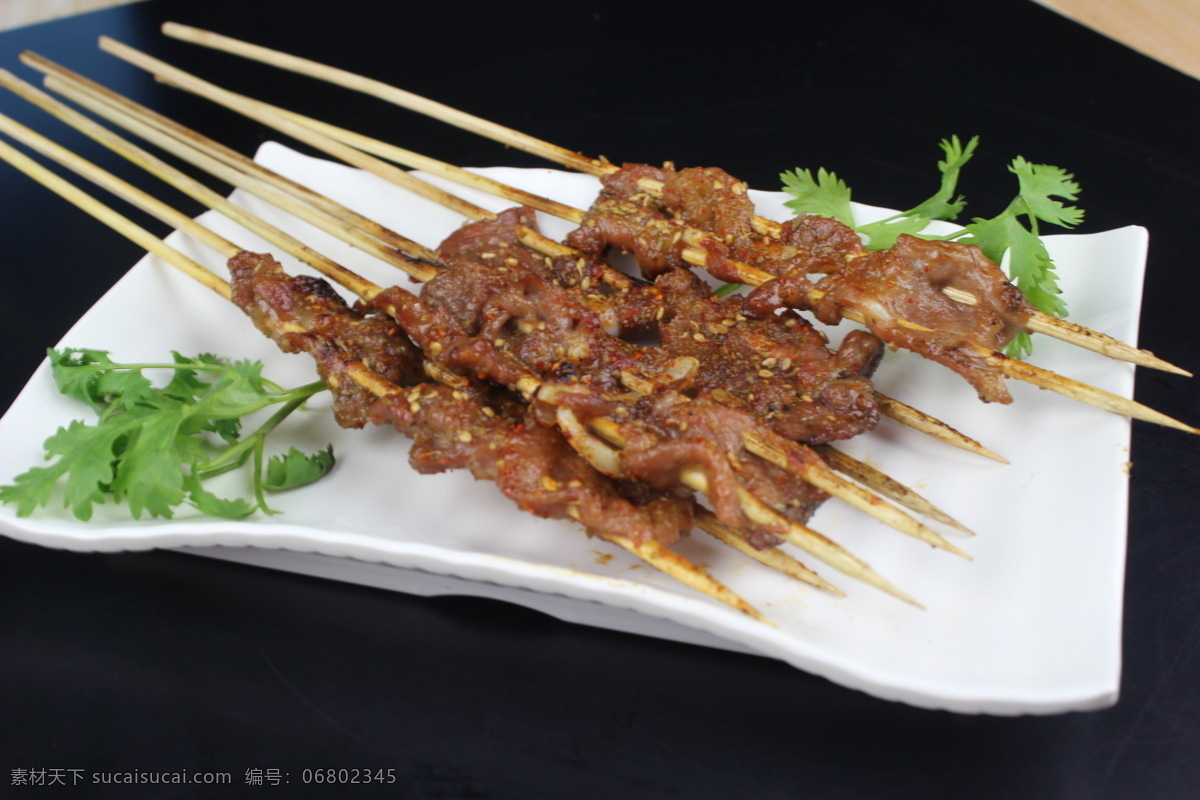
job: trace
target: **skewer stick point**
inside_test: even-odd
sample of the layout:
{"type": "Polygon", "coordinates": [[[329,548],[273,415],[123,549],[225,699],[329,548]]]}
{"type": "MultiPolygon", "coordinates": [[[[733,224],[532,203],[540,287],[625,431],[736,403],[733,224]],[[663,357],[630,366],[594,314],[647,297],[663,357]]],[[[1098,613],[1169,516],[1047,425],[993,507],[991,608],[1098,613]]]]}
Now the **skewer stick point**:
{"type": "Polygon", "coordinates": [[[1010,464],[1009,460],[991,450],[976,440],[966,435],[944,422],[900,401],[876,391],[875,399],[881,413],[901,424],[963,450],[983,456],[1004,464],[1010,464]]]}
{"type": "Polygon", "coordinates": [[[981,349],[981,353],[1008,377],[1025,382],[1106,411],[1199,435],[1200,430],[1137,402],[1022,361],[981,349]]]}
{"type": "Polygon", "coordinates": [[[610,535],[605,538],[630,552],[680,582],[757,620],[773,627],[778,626],[750,604],[698,566],[683,556],[652,540],[638,544],[623,536],[610,535]]]}
{"type": "Polygon", "coordinates": [[[766,548],[759,550],[750,545],[740,531],[722,522],[708,509],[698,506],[695,510],[695,519],[698,527],[747,556],[765,565],[815,587],[843,598],[846,594],[784,551],[778,548],[766,548]]]}
{"type": "Polygon", "coordinates": [[[1088,328],[1073,322],[1039,312],[1031,317],[1027,324],[1029,331],[1047,335],[1117,360],[1188,377],[1194,377],[1192,373],[1158,357],[1149,351],[1136,348],[1106,334],[1088,328]]]}
{"type": "Polygon", "coordinates": [[[754,431],[747,431],[742,437],[748,450],[789,473],[795,474],[825,492],[846,502],[891,527],[937,548],[945,550],[968,560],[972,560],[969,555],[927,527],[877,496],[839,477],[827,468],[810,464],[798,464],[783,450],[754,431]]]}
{"type": "Polygon", "coordinates": [[[882,472],[867,464],[830,445],[818,445],[813,448],[832,468],[849,476],[871,490],[915,512],[954,528],[970,536],[976,535],[972,531],[918,493],[882,472]]]}

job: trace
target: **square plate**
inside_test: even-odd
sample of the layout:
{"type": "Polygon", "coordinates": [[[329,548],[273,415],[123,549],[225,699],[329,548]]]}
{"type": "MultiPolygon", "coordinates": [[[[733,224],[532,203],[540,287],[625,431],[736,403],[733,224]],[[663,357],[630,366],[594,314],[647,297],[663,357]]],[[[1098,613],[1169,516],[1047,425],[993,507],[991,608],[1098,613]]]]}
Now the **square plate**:
{"type": "MultiPolygon", "coordinates": [[[[977,532],[975,539],[947,532],[974,560],[961,559],[913,541],[834,501],[823,505],[811,525],[848,548],[923,603],[919,610],[808,561],[849,595],[841,600],[791,581],[698,534],[678,546],[778,624],[771,628],[710,601],[569,525],[519,513],[491,484],[477,483],[465,472],[420,477],[406,465],[407,442],[389,429],[341,431],[319,405],[292,417],[279,440],[312,450],[333,442],[340,463],[328,478],[272,501],[283,514],[234,522],[182,512],[174,519],[132,521],[106,506],[86,525],[56,507],[19,519],[11,506],[0,507],[0,531],[16,539],[67,549],[103,551],[183,547],[209,555],[423,594],[477,594],[509,600],[576,622],[758,653],[878,696],[921,706],[971,713],[1053,713],[1110,706],[1118,694],[1130,422],[1023,384],[1012,385],[1012,406],[981,405],[968,385],[949,371],[905,352],[889,352],[875,380],[880,390],[946,421],[1011,459],[1008,466],[955,450],[886,420],[873,432],[845,444],[845,449],[913,487],[977,532]]],[[[162,360],[170,350],[263,360],[266,375],[283,384],[311,381],[311,362],[280,353],[230,304],[149,256],[133,267],[70,331],[59,345],[109,349],[117,360],[162,360]]],[[[1131,227],[1098,234],[1047,237],[1074,320],[1132,343],[1136,335],[1148,234],[1131,227]]],[[[376,177],[267,143],[258,160],[427,245],[434,245],[463,220],[376,177]]],[[[41,462],[42,441],[62,424],[89,412],[56,392],[44,363],[0,422],[0,482],[41,462]]],[[[1034,363],[1125,396],[1132,393],[1133,368],[1040,336],[1034,363]]],[[[408,283],[398,272],[237,192],[236,200],[379,284],[408,283]]],[[[587,207],[597,191],[595,178],[556,171],[493,168],[489,176],[578,207],[587,207]]],[[[211,213],[204,221],[247,249],[268,250],[267,244],[211,213]]],[[[780,193],[752,193],[762,215],[783,220],[789,215],[780,193]]],[[[170,241],[221,275],[222,260],[175,233],[170,241]]],[[[500,211],[505,201],[442,184],[482,206],[500,211]]],[[[562,221],[542,218],[544,232],[559,239],[569,228],[562,221]]],[[[863,222],[884,211],[859,207],[863,222]]],[[[283,257],[290,271],[309,271],[283,257]]]]}

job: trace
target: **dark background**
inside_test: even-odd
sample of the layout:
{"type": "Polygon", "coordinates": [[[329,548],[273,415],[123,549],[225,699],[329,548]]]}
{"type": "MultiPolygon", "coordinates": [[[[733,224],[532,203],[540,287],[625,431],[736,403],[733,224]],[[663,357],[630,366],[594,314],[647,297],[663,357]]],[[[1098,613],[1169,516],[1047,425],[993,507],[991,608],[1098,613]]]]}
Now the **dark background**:
{"type": "MultiPolygon", "coordinates": [[[[190,791],[143,787],[131,792],[12,787],[11,794],[146,797],[301,795],[300,769],[326,767],[394,768],[389,794],[407,798],[1110,798],[1192,798],[1200,794],[1200,548],[1196,544],[1198,450],[1195,438],[1135,423],[1122,699],[1113,709],[1045,718],[988,718],[926,711],[873,699],[771,661],[569,626],[520,608],[466,598],[421,599],[166,553],[71,555],[0,539],[0,784],[7,795],[13,768],[230,771],[235,786],[190,791]],[[245,787],[246,769],[290,771],[289,787],[245,787]]],[[[621,159],[721,165],[758,188],[774,188],[779,170],[798,165],[836,168],[864,202],[904,208],[930,192],[941,137],[980,134],[984,144],[960,187],[980,214],[1006,203],[1013,186],[1003,167],[1014,154],[1070,168],[1084,185],[1085,232],[1139,223],[1152,231],[1141,343],[1171,361],[1197,369],[1191,324],[1197,288],[1200,84],[1025,1],[793,4],[786,12],[749,4],[708,11],[638,4],[502,4],[155,0],[0,35],[0,65],[36,80],[15,58],[23,48],[39,52],[247,152],[270,135],[263,129],[164,87],[94,48],[101,32],[245,91],[463,165],[535,165],[531,158],[361,96],[163,38],[157,25],[174,19],[334,63],[589,153],[621,159]]],[[[5,167],[0,176],[4,272],[0,300],[0,407],[7,408],[47,347],[139,256],[137,249],[5,167]]],[[[1197,383],[1142,371],[1136,397],[1171,416],[1200,421],[1197,383]]],[[[12,97],[1,97],[0,108],[126,176],[134,172],[12,97]]],[[[376,790],[355,785],[314,795],[367,797],[376,790]]]]}

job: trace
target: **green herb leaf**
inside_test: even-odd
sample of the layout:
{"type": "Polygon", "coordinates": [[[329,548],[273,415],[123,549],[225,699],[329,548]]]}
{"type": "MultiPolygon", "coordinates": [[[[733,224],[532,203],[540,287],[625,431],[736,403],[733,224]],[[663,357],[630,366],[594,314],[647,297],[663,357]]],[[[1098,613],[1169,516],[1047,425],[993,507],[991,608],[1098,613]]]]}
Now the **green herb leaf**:
{"type": "Polygon", "coordinates": [[[955,197],[957,181],[962,168],[971,158],[978,145],[979,137],[972,137],[964,147],[956,135],[939,143],[946,157],[937,164],[942,176],[939,189],[935,194],[916,206],[893,217],[858,227],[858,231],[868,237],[868,250],[880,250],[892,247],[901,234],[915,235],[924,230],[932,220],[951,220],[957,217],[967,205],[962,195],[955,197]]]}
{"type": "Polygon", "coordinates": [[[264,486],[268,491],[280,491],[306,485],[315,481],[327,474],[334,466],[335,460],[331,445],[309,456],[292,446],[285,455],[272,457],[267,464],[264,486]]]}
{"type": "Polygon", "coordinates": [[[851,193],[847,185],[833,173],[820,167],[815,178],[809,170],[796,170],[782,173],[780,177],[783,183],[783,190],[795,198],[784,204],[798,213],[812,213],[835,218],[852,227],[855,223],[850,205],[851,193]]]}
{"type": "MultiPolygon", "coordinates": [[[[1080,188],[1066,171],[1054,166],[1033,164],[1018,156],[1008,168],[1018,176],[1019,194],[1001,214],[989,219],[976,219],[964,229],[967,235],[959,241],[978,245],[987,257],[999,264],[1004,264],[1007,255],[1008,275],[1035,307],[1045,313],[1060,317],[1067,316],[1067,307],[1062,298],[1054,263],[1038,233],[1038,220],[1070,228],[1082,221],[1085,212],[1077,207],[1064,205],[1054,197],[1076,200],[1080,188]]],[[[1023,358],[1033,351],[1031,336],[1018,334],[1005,348],[1005,354],[1015,358],[1023,358]]]]}
{"type": "MultiPolygon", "coordinates": [[[[262,377],[262,363],[245,361],[231,364],[206,354],[191,359],[174,352],[172,363],[124,364],[113,362],[105,350],[65,349],[48,353],[52,375],[62,392],[93,407],[99,418],[93,425],[78,420],[59,430],[44,442],[48,466],[35,467],[16,477],[12,485],[0,486],[0,502],[16,504],[21,517],[51,503],[61,484],[64,504],[79,520],[91,519],[94,505],[109,500],[126,504],[131,515],[170,518],[185,499],[205,513],[228,517],[243,517],[266,504],[218,498],[202,486],[202,480],[242,466],[279,422],[324,387],[319,381],[293,390],[283,390],[262,377]],[[280,408],[244,441],[239,440],[242,417],[272,406],[280,408]],[[160,389],[142,374],[144,369],[171,369],[173,377],[160,389]]],[[[332,467],[332,449],[315,455],[284,458],[280,474],[270,482],[284,488],[312,482],[332,467]]],[[[263,477],[257,469],[252,476],[255,498],[262,497],[263,477]]]]}
{"type": "Polygon", "coordinates": [[[965,198],[960,195],[953,200],[959,175],[963,167],[972,157],[978,146],[979,136],[972,137],[964,147],[956,135],[943,140],[939,144],[945,155],[945,159],[937,163],[942,176],[940,187],[936,193],[924,202],[906,212],[905,215],[930,220],[940,219],[951,220],[957,217],[966,206],[965,198]]]}
{"type": "Polygon", "coordinates": [[[207,515],[227,518],[238,519],[248,516],[256,510],[257,506],[241,498],[227,499],[221,498],[204,488],[201,481],[193,471],[188,474],[185,480],[188,499],[196,508],[207,515]]]}
{"type": "Polygon", "coordinates": [[[1019,195],[1030,214],[1038,219],[1064,227],[1073,227],[1081,223],[1084,216],[1083,210],[1073,206],[1067,206],[1052,198],[1059,197],[1072,201],[1077,199],[1080,187],[1073,179],[1073,175],[1058,167],[1049,165],[1031,164],[1018,155],[1009,168],[1018,178],[1020,189],[1019,195]]]}

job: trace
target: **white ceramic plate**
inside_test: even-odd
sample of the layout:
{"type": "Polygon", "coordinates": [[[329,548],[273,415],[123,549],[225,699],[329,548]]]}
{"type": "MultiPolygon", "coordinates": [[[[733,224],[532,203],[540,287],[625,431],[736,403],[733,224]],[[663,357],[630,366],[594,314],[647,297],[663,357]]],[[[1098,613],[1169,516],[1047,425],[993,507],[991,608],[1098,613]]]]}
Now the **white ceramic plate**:
{"type": "MultiPolygon", "coordinates": [[[[842,543],[925,605],[916,609],[826,568],[820,570],[849,594],[840,600],[783,578],[697,533],[681,545],[682,552],[705,565],[779,625],[770,628],[696,594],[567,524],[536,519],[517,511],[491,486],[462,473],[419,477],[406,465],[406,442],[389,429],[341,431],[321,408],[295,416],[286,432],[289,443],[316,448],[332,441],[341,461],[333,474],[316,485],[276,498],[277,516],[230,523],[183,512],[177,519],[131,521],[108,507],[87,525],[54,508],[20,520],[11,507],[0,507],[0,531],[17,539],[67,549],[99,551],[190,547],[206,554],[425,594],[461,593],[500,597],[573,621],[763,654],[880,697],[962,712],[1047,713],[1103,707],[1116,701],[1119,682],[1129,423],[1123,419],[1017,383],[1012,406],[984,406],[961,378],[906,353],[889,353],[877,377],[879,389],[944,419],[1010,458],[1010,467],[961,452],[886,421],[873,433],[848,443],[845,448],[914,487],[979,533],[953,539],[975,558],[970,562],[919,544],[833,501],[818,511],[812,526],[842,543]]],[[[151,257],[127,272],[60,344],[108,349],[120,360],[161,360],[170,349],[264,360],[267,374],[282,383],[311,381],[312,367],[305,357],[282,355],[233,307],[151,257]]],[[[1139,227],[1098,234],[1054,237],[1051,242],[1074,319],[1130,342],[1135,340],[1147,236],[1139,227]]],[[[258,159],[432,246],[463,220],[378,179],[269,144],[258,159]]],[[[88,412],[56,393],[44,364],[0,422],[0,482],[41,461],[42,442],[59,425],[88,412]]],[[[1043,338],[1035,362],[1127,397],[1132,389],[1132,368],[1043,338]]],[[[501,169],[487,170],[500,179],[584,208],[597,190],[594,178],[554,171],[501,169]]],[[[406,281],[400,274],[250,199],[242,202],[299,234],[302,239],[381,284],[406,281]]],[[[270,248],[220,217],[211,225],[251,250],[270,248]]],[[[784,220],[781,194],[755,193],[762,214],[784,220]]],[[[177,235],[172,241],[220,273],[221,261],[177,235]]],[[[501,210],[503,201],[455,189],[485,207],[501,210]]],[[[566,224],[544,219],[546,232],[560,237],[566,224]]]]}

